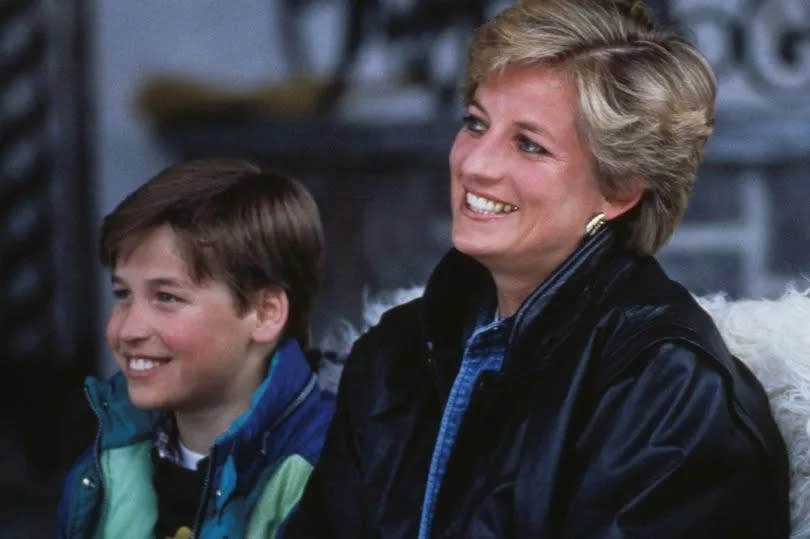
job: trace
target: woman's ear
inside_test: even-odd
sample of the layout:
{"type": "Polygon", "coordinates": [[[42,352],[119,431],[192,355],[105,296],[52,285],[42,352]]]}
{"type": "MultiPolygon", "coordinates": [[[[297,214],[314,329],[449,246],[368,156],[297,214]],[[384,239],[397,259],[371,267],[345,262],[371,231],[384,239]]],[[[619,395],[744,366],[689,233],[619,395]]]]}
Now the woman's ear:
{"type": "Polygon", "coordinates": [[[636,206],[639,202],[644,192],[644,185],[642,181],[635,181],[625,188],[619,193],[610,198],[605,200],[605,206],[603,211],[607,220],[612,220],[622,215],[636,206]]]}
{"type": "Polygon", "coordinates": [[[260,290],[256,293],[254,301],[255,317],[255,325],[252,335],[255,342],[264,344],[277,342],[283,333],[289,314],[289,301],[286,292],[280,287],[268,287],[260,290]]]}

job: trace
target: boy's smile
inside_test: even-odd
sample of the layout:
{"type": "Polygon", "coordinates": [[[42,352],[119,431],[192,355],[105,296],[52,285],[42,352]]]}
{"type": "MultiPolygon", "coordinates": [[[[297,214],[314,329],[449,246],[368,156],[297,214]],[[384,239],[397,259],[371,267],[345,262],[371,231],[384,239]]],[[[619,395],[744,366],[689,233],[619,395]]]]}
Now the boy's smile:
{"type": "Polygon", "coordinates": [[[255,309],[250,309],[243,315],[238,315],[230,289],[221,281],[212,278],[198,283],[191,278],[178,246],[175,233],[169,226],[160,226],[145,236],[131,251],[119,256],[112,277],[116,301],[107,326],[107,340],[118,364],[126,376],[131,400],[139,408],[172,410],[176,412],[204,412],[208,410],[230,410],[237,415],[246,409],[251,395],[264,377],[264,349],[252,340],[256,322],[255,309]]]}
{"type": "Polygon", "coordinates": [[[128,356],[127,361],[128,365],[128,369],[138,372],[144,372],[149,371],[156,368],[160,366],[161,364],[160,360],[154,360],[146,358],[129,358],[128,356]]]}

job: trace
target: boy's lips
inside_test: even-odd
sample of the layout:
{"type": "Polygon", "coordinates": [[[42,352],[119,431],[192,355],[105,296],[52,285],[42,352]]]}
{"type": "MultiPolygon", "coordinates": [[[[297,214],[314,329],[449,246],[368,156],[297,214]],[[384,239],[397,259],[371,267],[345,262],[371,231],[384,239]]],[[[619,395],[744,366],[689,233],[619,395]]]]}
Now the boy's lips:
{"type": "Polygon", "coordinates": [[[137,375],[151,373],[171,361],[171,358],[167,357],[143,355],[139,354],[127,354],[123,356],[126,369],[128,373],[137,375]]]}

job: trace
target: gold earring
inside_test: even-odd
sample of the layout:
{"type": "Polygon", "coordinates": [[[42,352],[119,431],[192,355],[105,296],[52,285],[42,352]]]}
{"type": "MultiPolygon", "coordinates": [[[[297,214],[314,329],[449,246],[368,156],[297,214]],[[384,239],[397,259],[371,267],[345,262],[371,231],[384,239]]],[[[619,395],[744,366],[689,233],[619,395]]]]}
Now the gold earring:
{"type": "Polygon", "coordinates": [[[586,235],[588,237],[595,235],[606,223],[605,215],[603,212],[599,212],[592,218],[588,222],[585,227],[586,235]]]}

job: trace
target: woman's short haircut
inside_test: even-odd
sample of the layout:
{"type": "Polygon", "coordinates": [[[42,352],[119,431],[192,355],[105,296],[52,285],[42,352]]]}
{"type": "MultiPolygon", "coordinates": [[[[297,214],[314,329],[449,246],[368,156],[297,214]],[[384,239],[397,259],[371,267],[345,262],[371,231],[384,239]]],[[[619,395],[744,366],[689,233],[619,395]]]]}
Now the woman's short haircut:
{"type": "Polygon", "coordinates": [[[575,82],[579,95],[579,133],[592,156],[592,163],[604,194],[609,198],[615,198],[640,183],[645,191],[638,205],[618,220],[624,243],[638,253],[653,254],[664,244],[683,215],[707,141],[713,130],[716,80],[707,60],[694,46],[674,33],[657,27],[651,20],[642,1],[618,0],[525,0],[505,10],[477,31],[470,47],[466,75],[462,90],[465,103],[470,103],[479,84],[511,65],[545,64],[561,68],[575,82]]]}
{"type": "Polygon", "coordinates": [[[292,178],[266,171],[246,161],[227,159],[186,161],[165,169],[126,197],[103,221],[100,240],[100,259],[105,267],[113,269],[121,256],[127,256],[149,232],[162,225],[169,225],[175,233],[192,278],[198,282],[213,278],[223,281],[232,292],[236,313],[244,313],[255,299],[254,293],[265,287],[279,287],[287,293],[290,308],[284,337],[296,337],[303,348],[309,345],[311,313],[323,270],[324,247],[322,226],[316,204],[307,189],[292,178]]]}

